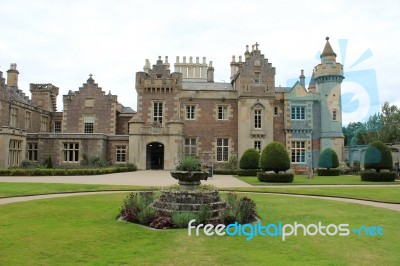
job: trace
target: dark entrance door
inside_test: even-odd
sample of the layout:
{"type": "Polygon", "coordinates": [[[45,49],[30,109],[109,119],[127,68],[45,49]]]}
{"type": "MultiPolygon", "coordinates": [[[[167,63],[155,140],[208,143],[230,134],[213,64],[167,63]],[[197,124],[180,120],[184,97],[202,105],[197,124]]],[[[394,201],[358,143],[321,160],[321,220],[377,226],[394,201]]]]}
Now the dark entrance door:
{"type": "Polygon", "coordinates": [[[157,170],[163,170],[164,168],[164,145],[158,142],[152,142],[147,145],[146,150],[146,169],[157,170]]]}

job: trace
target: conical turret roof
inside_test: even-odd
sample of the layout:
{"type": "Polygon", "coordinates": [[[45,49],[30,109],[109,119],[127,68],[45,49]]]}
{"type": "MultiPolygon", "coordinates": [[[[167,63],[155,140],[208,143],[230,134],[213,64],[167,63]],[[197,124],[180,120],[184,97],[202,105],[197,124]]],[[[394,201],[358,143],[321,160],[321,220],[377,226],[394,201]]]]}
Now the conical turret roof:
{"type": "Polygon", "coordinates": [[[326,43],[323,51],[321,55],[320,54],[320,58],[322,58],[326,56],[332,56],[336,57],[337,56],[334,52],[329,42],[329,37],[326,37],[326,43]]]}

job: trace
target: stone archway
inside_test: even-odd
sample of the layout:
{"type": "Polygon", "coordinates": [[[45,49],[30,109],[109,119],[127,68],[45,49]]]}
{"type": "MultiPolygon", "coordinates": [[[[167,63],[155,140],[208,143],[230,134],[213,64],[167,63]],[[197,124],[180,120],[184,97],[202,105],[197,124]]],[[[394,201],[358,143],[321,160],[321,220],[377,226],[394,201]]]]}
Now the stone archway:
{"type": "Polygon", "coordinates": [[[164,168],[164,146],[162,143],[156,142],[152,142],[146,145],[146,169],[149,170],[163,170],[164,168]]]}

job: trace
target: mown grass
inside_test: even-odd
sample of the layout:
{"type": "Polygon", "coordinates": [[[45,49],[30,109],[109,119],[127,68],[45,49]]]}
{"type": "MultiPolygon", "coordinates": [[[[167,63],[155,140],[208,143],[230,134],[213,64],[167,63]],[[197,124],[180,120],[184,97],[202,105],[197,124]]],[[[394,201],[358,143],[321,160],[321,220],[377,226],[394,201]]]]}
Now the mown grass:
{"type": "Polygon", "coordinates": [[[124,190],[149,190],[160,189],[156,187],[140,186],[118,185],[76,184],[49,183],[20,183],[4,182],[0,182],[0,198],[19,196],[36,195],[45,194],[60,193],[73,192],[96,191],[124,190]]]}
{"type": "Polygon", "coordinates": [[[144,227],[114,220],[127,193],[116,194],[81,196],[8,204],[0,206],[0,265],[400,265],[400,258],[397,253],[400,248],[398,224],[400,213],[372,207],[346,203],[271,195],[250,195],[257,203],[259,216],[263,224],[283,222],[292,224],[296,221],[305,224],[317,223],[330,224],[348,223],[353,228],[363,225],[380,225],[383,229],[384,236],[357,236],[352,234],[348,237],[306,236],[289,237],[285,242],[278,237],[264,237],[258,236],[247,242],[244,236],[225,237],[187,236],[187,229],[177,230],[152,230],[144,227]]]}
{"type": "MultiPolygon", "coordinates": [[[[398,181],[392,182],[373,182],[361,181],[360,176],[354,175],[329,176],[322,176],[314,175],[312,179],[308,179],[306,175],[295,175],[293,183],[284,183],[283,185],[368,185],[374,184],[375,185],[384,184],[388,184],[393,185],[400,184],[398,181]]],[[[249,184],[256,186],[267,186],[281,185],[283,184],[278,183],[274,183],[260,182],[257,177],[251,176],[238,176],[237,178],[249,184]]]]}
{"type": "Polygon", "coordinates": [[[221,190],[238,191],[261,192],[283,193],[307,195],[324,196],[341,197],[375,201],[393,203],[400,203],[400,186],[380,187],[372,187],[368,186],[358,187],[304,187],[289,186],[285,187],[261,187],[239,188],[227,188],[221,190]]]}
{"type": "MultiPolygon", "coordinates": [[[[400,203],[400,186],[380,187],[364,186],[360,187],[305,187],[287,186],[283,187],[265,186],[256,186],[258,187],[244,188],[226,188],[221,190],[245,191],[256,192],[269,192],[312,195],[335,196],[380,201],[385,202],[400,203]]],[[[4,183],[0,182],[0,198],[31,195],[74,192],[93,191],[100,191],[123,190],[131,191],[136,190],[156,190],[161,188],[159,187],[132,186],[124,185],[98,185],[76,184],[35,183],[4,183]]]]}

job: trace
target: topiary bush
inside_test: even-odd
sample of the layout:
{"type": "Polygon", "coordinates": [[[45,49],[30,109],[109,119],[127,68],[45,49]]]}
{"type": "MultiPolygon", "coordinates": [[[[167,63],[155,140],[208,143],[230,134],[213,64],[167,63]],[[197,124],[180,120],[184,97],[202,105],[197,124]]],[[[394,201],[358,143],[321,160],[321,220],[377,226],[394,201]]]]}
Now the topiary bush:
{"type": "Polygon", "coordinates": [[[361,173],[361,180],[363,181],[382,182],[391,182],[395,181],[396,175],[396,173],[394,172],[378,172],[371,170],[366,170],[361,173]]]}
{"type": "Polygon", "coordinates": [[[382,169],[392,169],[393,165],[393,161],[391,152],[389,148],[383,142],[379,141],[374,141],[369,144],[366,150],[364,158],[364,168],[367,169],[375,169],[378,173],[382,169]]]}
{"type": "Polygon", "coordinates": [[[234,169],[214,169],[213,172],[214,175],[236,175],[238,174],[238,170],[234,169]]]}
{"type": "Polygon", "coordinates": [[[317,169],[317,172],[318,176],[339,176],[340,174],[340,169],[327,169],[319,168],[321,169],[317,169]]]}
{"type": "Polygon", "coordinates": [[[339,162],[338,157],[335,151],[331,148],[326,148],[321,154],[319,158],[318,167],[321,168],[328,168],[326,169],[336,168],[339,166],[339,162]]]}
{"type": "Polygon", "coordinates": [[[258,180],[261,182],[281,183],[289,183],[293,182],[294,179],[294,175],[291,173],[266,173],[260,172],[258,173],[257,174],[258,180]]]}
{"type": "Polygon", "coordinates": [[[259,165],[262,170],[267,171],[275,171],[273,172],[278,173],[281,171],[285,171],[289,169],[290,167],[290,159],[288,154],[285,148],[281,143],[276,142],[272,142],[266,146],[261,153],[259,165]]]}
{"type": "Polygon", "coordinates": [[[258,151],[256,149],[252,148],[248,149],[243,153],[243,154],[240,160],[239,165],[240,169],[258,169],[260,155],[258,151]]]}
{"type": "Polygon", "coordinates": [[[239,169],[237,172],[238,176],[257,176],[257,173],[260,172],[260,169],[239,169]]]}

